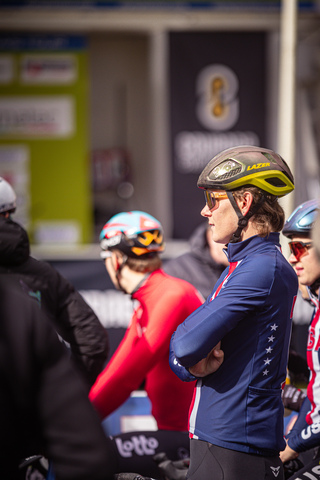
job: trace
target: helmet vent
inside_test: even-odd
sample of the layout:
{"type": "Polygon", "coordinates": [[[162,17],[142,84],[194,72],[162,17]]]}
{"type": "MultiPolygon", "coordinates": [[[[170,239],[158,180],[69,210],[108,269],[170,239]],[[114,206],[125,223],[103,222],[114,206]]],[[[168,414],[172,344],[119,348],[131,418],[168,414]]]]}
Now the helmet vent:
{"type": "Polygon", "coordinates": [[[268,153],[264,152],[260,152],[268,159],[266,160],[270,161],[270,163],[274,164],[278,164],[277,163],[273,157],[273,156],[268,153]]]}
{"type": "Polygon", "coordinates": [[[217,166],[213,169],[209,175],[209,179],[212,180],[223,180],[231,178],[241,173],[243,169],[243,167],[239,162],[235,161],[232,159],[228,159],[217,166]]]}
{"type": "Polygon", "coordinates": [[[241,173],[242,169],[241,167],[240,167],[236,169],[226,173],[218,178],[220,179],[218,180],[222,180],[230,178],[236,175],[241,173]]]}
{"type": "Polygon", "coordinates": [[[285,187],[286,185],[281,179],[274,177],[272,178],[265,179],[266,183],[268,183],[273,186],[276,187],[285,187]]]}

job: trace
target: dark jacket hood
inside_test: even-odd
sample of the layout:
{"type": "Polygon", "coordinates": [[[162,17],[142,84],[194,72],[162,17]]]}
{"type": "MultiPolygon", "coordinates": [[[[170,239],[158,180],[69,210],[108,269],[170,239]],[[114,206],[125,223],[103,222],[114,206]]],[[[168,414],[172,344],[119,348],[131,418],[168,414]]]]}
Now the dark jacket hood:
{"type": "Polygon", "coordinates": [[[25,262],[28,258],[30,254],[30,247],[28,235],[22,226],[8,218],[8,219],[0,216],[0,265],[5,266],[15,266],[25,262]]]}
{"type": "Polygon", "coordinates": [[[191,250],[196,257],[200,258],[207,263],[211,265],[216,265],[210,254],[210,251],[206,236],[207,235],[208,223],[206,222],[199,225],[194,231],[189,240],[189,245],[191,250]]]}

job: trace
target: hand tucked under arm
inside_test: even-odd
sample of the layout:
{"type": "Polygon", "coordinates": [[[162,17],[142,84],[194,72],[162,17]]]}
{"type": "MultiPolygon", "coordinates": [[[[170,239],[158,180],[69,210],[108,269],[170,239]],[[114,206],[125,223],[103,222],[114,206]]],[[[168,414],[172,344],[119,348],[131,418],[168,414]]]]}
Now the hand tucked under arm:
{"type": "Polygon", "coordinates": [[[289,447],[289,445],[288,444],[284,450],[280,452],[280,458],[283,463],[284,463],[290,460],[297,458],[299,454],[295,451],[289,447]]]}
{"type": "Polygon", "coordinates": [[[188,368],[189,372],[196,377],[204,377],[218,370],[224,359],[224,352],[220,349],[221,343],[220,341],[211,351],[207,356],[207,357],[203,359],[193,366],[188,368]]]}

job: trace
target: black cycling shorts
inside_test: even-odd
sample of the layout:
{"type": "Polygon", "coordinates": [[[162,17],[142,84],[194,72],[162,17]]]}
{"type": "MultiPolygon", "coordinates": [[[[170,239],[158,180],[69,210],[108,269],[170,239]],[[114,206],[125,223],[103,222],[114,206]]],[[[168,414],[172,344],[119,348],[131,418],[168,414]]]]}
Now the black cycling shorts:
{"type": "Polygon", "coordinates": [[[284,480],[283,464],[278,456],[269,457],[245,453],[216,446],[204,441],[191,439],[190,444],[190,465],[187,476],[187,480],[284,480]]]}

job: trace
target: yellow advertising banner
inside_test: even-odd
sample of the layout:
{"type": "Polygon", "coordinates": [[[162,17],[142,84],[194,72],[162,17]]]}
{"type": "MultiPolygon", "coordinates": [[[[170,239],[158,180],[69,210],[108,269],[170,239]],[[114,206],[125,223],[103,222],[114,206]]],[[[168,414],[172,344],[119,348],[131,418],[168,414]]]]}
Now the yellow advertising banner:
{"type": "Polygon", "coordinates": [[[0,37],[0,175],[6,178],[16,191],[18,198],[18,207],[15,219],[23,223],[35,243],[65,243],[70,244],[86,243],[92,241],[92,212],[90,171],[88,147],[88,114],[87,55],[85,38],[77,36],[12,35],[0,37]]]}

